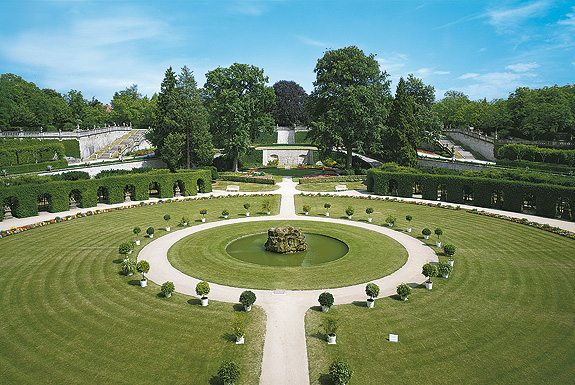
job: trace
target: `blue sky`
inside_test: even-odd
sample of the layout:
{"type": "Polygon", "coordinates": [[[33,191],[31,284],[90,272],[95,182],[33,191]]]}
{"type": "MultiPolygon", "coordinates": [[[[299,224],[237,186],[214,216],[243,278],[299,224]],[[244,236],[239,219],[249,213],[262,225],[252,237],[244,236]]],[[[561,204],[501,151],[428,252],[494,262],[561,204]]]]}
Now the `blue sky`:
{"type": "Polygon", "coordinates": [[[192,70],[200,87],[205,82],[205,73],[218,67],[227,67],[235,62],[251,64],[262,68],[272,84],[280,80],[294,80],[310,93],[313,88],[315,64],[326,50],[356,45],[366,53],[376,54],[382,69],[389,73],[394,91],[398,78],[411,73],[435,87],[438,99],[448,90],[460,90],[474,99],[505,98],[519,86],[536,87],[573,84],[575,77],[575,5],[573,1],[546,0],[524,1],[479,1],[373,0],[369,1],[307,0],[114,0],[0,0],[0,73],[15,73],[43,88],[52,88],[64,94],[71,89],[81,90],[87,100],[94,96],[102,102],[109,102],[115,92],[137,83],[141,93],[149,96],[158,91],[166,69],[171,65],[177,72],[184,64],[192,70]]]}

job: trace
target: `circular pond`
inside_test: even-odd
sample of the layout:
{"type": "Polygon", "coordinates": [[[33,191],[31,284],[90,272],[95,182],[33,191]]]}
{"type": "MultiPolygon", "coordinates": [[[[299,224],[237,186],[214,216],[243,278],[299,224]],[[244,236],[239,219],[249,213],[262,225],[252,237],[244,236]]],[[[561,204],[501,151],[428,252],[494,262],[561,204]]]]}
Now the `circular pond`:
{"type": "Polygon", "coordinates": [[[283,254],[269,251],[265,249],[265,244],[268,238],[268,233],[258,233],[241,237],[230,242],[226,247],[226,252],[235,259],[245,262],[269,266],[311,266],[333,261],[345,256],[349,250],[347,244],[335,238],[319,234],[309,233],[304,233],[306,242],[308,246],[306,251],[283,254]]]}

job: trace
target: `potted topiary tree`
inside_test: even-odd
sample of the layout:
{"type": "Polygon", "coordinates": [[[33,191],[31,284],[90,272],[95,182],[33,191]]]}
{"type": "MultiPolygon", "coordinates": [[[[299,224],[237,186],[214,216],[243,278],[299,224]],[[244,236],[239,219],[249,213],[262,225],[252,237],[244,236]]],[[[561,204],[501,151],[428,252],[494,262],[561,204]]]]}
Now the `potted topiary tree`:
{"type": "Polygon", "coordinates": [[[326,208],[326,212],[325,216],[328,217],[329,215],[329,209],[331,206],[331,204],[329,203],[325,203],[324,206],[325,210],[326,208]]]}
{"type": "Polygon", "coordinates": [[[195,290],[197,295],[200,296],[201,304],[203,306],[208,306],[208,299],[207,295],[208,295],[210,291],[210,287],[208,282],[204,281],[200,281],[196,286],[195,290]]]}
{"type": "Polygon", "coordinates": [[[122,272],[127,276],[129,276],[133,275],[136,270],[136,263],[132,260],[128,258],[123,261],[121,265],[122,272]]]}
{"type": "Polygon", "coordinates": [[[133,232],[136,236],[136,241],[135,239],[136,245],[140,245],[140,241],[138,237],[138,235],[141,231],[141,228],[136,226],[135,228],[134,226],[133,232]]]}
{"type": "Polygon", "coordinates": [[[164,295],[167,298],[171,297],[172,294],[175,290],[175,286],[173,282],[167,281],[168,282],[164,282],[161,286],[161,291],[164,295]]]}
{"type": "Polygon", "coordinates": [[[236,314],[232,323],[232,335],[236,337],[236,344],[242,344],[244,343],[245,333],[245,324],[244,317],[239,314],[236,314]]]}
{"type": "Polygon", "coordinates": [[[337,359],[331,363],[329,368],[329,372],[333,382],[336,385],[344,385],[348,384],[352,377],[354,372],[352,371],[350,366],[347,362],[337,359]]]}
{"type": "Polygon", "coordinates": [[[225,385],[234,385],[238,379],[240,375],[240,370],[238,365],[233,361],[224,361],[218,370],[218,375],[225,385]]]}
{"type": "Polygon", "coordinates": [[[226,209],[224,209],[221,214],[224,218],[225,219],[227,219],[229,215],[229,211],[226,209]]]}
{"type": "Polygon", "coordinates": [[[375,298],[379,295],[380,289],[378,285],[374,283],[368,283],[366,286],[365,291],[366,293],[370,298],[367,299],[367,307],[369,308],[373,308],[374,306],[374,298],[375,298]]]}
{"type": "Polygon", "coordinates": [[[147,279],[144,275],[148,273],[150,269],[150,265],[147,261],[143,260],[140,260],[136,265],[136,270],[140,273],[142,274],[142,278],[140,281],[140,286],[142,287],[146,287],[147,285],[147,279]]]}
{"type": "Polygon", "coordinates": [[[328,292],[324,292],[319,295],[318,301],[322,307],[322,312],[327,312],[334,302],[334,298],[332,294],[328,292]]]}
{"type": "Polygon", "coordinates": [[[187,227],[190,222],[190,221],[189,217],[183,215],[180,221],[179,225],[183,227],[187,227]]]}
{"type": "Polygon", "coordinates": [[[146,231],[147,234],[149,238],[153,238],[153,237],[155,230],[153,227],[148,227],[146,231]]]}
{"type": "Polygon", "coordinates": [[[424,234],[424,239],[428,239],[431,234],[431,230],[427,228],[424,228],[422,231],[423,236],[424,234]]]}
{"type": "Polygon", "coordinates": [[[128,259],[128,254],[130,254],[132,252],[133,248],[133,244],[130,242],[124,241],[126,242],[123,242],[119,245],[118,250],[119,254],[123,255],[123,259],[124,261],[128,259]]]}
{"type": "Polygon", "coordinates": [[[171,216],[169,214],[165,214],[163,218],[166,221],[166,225],[165,230],[169,232],[170,231],[169,222],[170,218],[171,220],[171,216]]]}
{"type": "Polygon", "coordinates": [[[205,208],[202,209],[198,212],[202,215],[201,222],[205,222],[206,220],[205,215],[207,214],[208,210],[205,208]]]}
{"type": "Polygon", "coordinates": [[[386,218],[386,222],[387,222],[389,227],[393,227],[395,223],[396,219],[396,218],[391,215],[390,215],[386,218]]]}
{"type": "Polygon", "coordinates": [[[353,207],[349,206],[345,211],[348,218],[348,219],[352,219],[352,215],[354,214],[354,211],[353,207]]]}
{"type": "Polygon", "coordinates": [[[456,251],[456,247],[452,244],[445,244],[443,248],[444,253],[447,255],[448,259],[448,263],[453,267],[454,262],[453,257],[456,251]]]}
{"type": "Polygon", "coordinates": [[[303,205],[303,210],[305,214],[305,215],[309,215],[310,209],[311,211],[311,206],[307,204],[303,205]]]}
{"type": "Polygon", "coordinates": [[[405,219],[408,221],[408,226],[406,230],[406,232],[410,233],[411,231],[411,227],[410,222],[412,221],[413,217],[410,215],[406,215],[405,219]]]}
{"type": "Polygon", "coordinates": [[[270,200],[267,199],[263,201],[262,206],[262,211],[266,212],[267,215],[270,215],[272,207],[271,204],[270,200]]]}
{"type": "Polygon", "coordinates": [[[436,242],[436,247],[439,248],[441,247],[441,244],[440,237],[443,233],[442,229],[438,228],[437,227],[434,231],[434,232],[437,236],[438,240],[436,242]]]}
{"type": "Polygon", "coordinates": [[[374,211],[375,210],[371,207],[367,207],[369,208],[365,208],[367,209],[365,210],[367,215],[368,215],[368,220],[367,218],[368,223],[371,223],[372,221],[371,215],[374,211]]]}
{"type": "Polygon", "coordinates": [[[427,263],[423,265],[422,269],[422,273],[426,278],[427,276],[427,280],[425,283],[427,289],[430,290],[432,289],[432,282],[431,278],[436,277],[438,273],[437,267],[433,264],[431,263],[427,263]]]}
{"type": "Polygon", "coordinates": [[[336,344],[336,334],[338,327],[338,321],[336,318],[332,317],[326,317],[324,321],[321,326],[322,326],[326,334],[328,342],[328,344],[336,344]]]}
{"type": "Polygon", "coordinates": [[[239,302],[244,306],[245,311],[250,311],[253,304],[255,303],[256,299],[256,295],[252,291],[248,290],[242,292],[239,298],[239,302]]]}
{"type": "Polygon", "coordinates": [[[409,295],[411,294],[412,290],[410,286],[404,283],[401,284],[396,287],[396,291],[401,300],[407,301],[409,295]]]}
{"type": "Polygon", "coordinates": [[[439,262],[437,266],[438,274],[439,275],[440,275],[444,278],[448,278],[449,274],[452,271],[453,267],[449,263],[443,262],[439,262]]]}
{"type": "Polygon", "coordinates": [[[246,217],[249,216],[250,216],[249,209],[251,207],[250,203],[245,203],[243,206],[246,211],[246,217]]]}

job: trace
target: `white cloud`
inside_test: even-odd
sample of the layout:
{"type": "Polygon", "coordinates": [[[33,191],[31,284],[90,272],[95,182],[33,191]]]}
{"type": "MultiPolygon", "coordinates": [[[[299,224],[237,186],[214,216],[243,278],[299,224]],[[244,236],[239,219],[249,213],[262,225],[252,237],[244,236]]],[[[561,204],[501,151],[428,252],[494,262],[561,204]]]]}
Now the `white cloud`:
{"type": "Polygon", "coordinates": [[[533,69],[539,68],[541,66],[540,65],[534,62],[530,63],[518,63],[513,65],[509,65],[504,68],[515,72],[527,72],[533,69]]]}
{"type": "Polygon", "coordinates": [[[383,57],[377,57],[376,59],[379,63],[382,70],[389,72],[387,73],[395,72],[399,71],[405,66],[409,59],[407,55],[403,54],[395,54],[395,55],[383,57]]]}
{"type": "Polygon", "coordinates": [[[488,100],[501,97],[501,95],[512,92],[518,87],[523,86],[531,86],[532,80],[536,75],[528,73],[502,72],[494,72],[482,74],[465,74],[475,76],[464,77],[465,75],[457,79],[464,79],[471,81],[470,85],[456,88],[468,95],[472,100],[477,99],[487,98],[488,100]]]}
{"type": "Polygon", "coordinates": [[[475,78],[481,75],[477,74],[478,73],[466,73],[457,78],[458,79],[466,79],[475,78]]]}
{"type": "Polygon", "coordinates": [[[560,25],[575,26],[575,7],[572,7],[573,13],[567,13],[566,15],[567,19],[561,20],[556,23],[560,25]]]}
{"type": "Polygon", "coordinates": [[[415,71],[414,74],[417,77],[423,78],[432,75],[447,75],[451,73],[448,71],[442,71],[434,70],[434,68],[422,68],[415,71]]]}
{"type": "Polygon", "coordinates": [[[548,9],[550,5],[548,0],[540,0],[528,4],[513,8],[499,8],[487,10],[486,15],[488,19],[488,23],[494,26],[500,30],[505,30],[509,28],[512,28],[520,24],[524,21],[533,17],[542,17],[548,9]]]}
{"type": "Polygon", "coordinates": [[[332,44],[324,42],[316,40],[303,36],[297,36],[298,39],[302,42],[307,45],[320,47],[324,49],[326,49],[332,44]]]}

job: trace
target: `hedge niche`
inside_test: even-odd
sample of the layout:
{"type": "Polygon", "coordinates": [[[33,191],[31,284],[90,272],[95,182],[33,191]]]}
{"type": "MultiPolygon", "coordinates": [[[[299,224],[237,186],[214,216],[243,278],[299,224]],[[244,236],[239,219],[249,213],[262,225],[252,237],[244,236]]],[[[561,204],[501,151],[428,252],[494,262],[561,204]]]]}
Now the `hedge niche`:
{"type": "Polygon", "coordinates": [[[369,190],[378,195],[385,195],[412,198],[416,184],[421,191],[422,198],[428,200],[438,200],[458,204],[468,204],[480,207],[490,207],[515,212],[533,212],[537,215],[545,217],[575,220],[575,187],[531,182],[519,180],[492,179],[481,176],[442,175],[411,171],[390,171],[371,169],[367,173],[367,185],[369,190]]]}
{"type": "Polygon", "coordinates": [[[159,187],[159,198],[173,198],[178,188],[181,196],[191,196],[200,193],[211,192],[211,170],[182,170],[172,174],[161,169],[160,171],[141,174],[124,175],[98,179],[52,181],[44,183],[31,183],[12,186],[0,186],[0,201],[3,206],[9,206],[12,216],[20,218],[37,215],[40,208],[52,212],[69,211],[71,202],[81,208],[95,207],[99,203],[115,204],[124,202],[129,197],[133,201],[148,200],[151,186],[159,187]]]}

